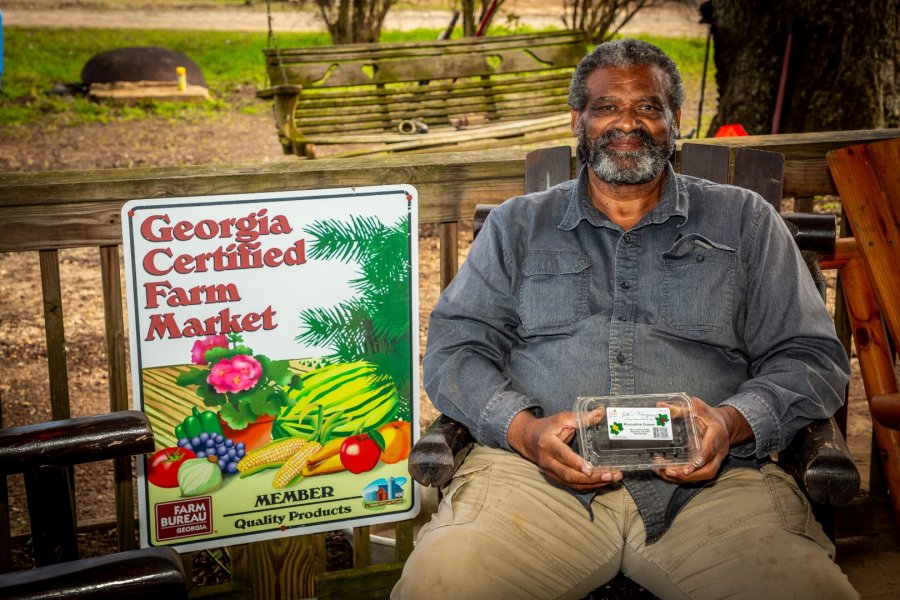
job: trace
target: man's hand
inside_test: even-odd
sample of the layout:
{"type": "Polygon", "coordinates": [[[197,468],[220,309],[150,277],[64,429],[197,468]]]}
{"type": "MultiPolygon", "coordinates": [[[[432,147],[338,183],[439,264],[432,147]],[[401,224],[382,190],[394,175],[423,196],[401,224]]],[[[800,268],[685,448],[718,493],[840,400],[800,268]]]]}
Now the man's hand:
{"type": "Polygon", "coordinates": [[[508,443],[515,451],[541,468],[547,478],[554,482],[567,486],[579,491],[588,491],[622,480],[621,471],[594,468],[567,445],[575,435],[576,425],[574,413],[570,412],[559,413],[545,418],[536,417],[528,410],[517,413],[508,430],[508,443]]]}
{"type": "Polygon", "coordinates": [[[691,398],[698,434],[701,438],[698,455],[693,464],[684,466],[673,466],[653,470],[662,478],[673,483],[695,483],[711,480],[715,477],[731,446],[745,442],[753,438],[752,431],[741,413],[731,406],[711,407],[697,397],[691,398]]]}

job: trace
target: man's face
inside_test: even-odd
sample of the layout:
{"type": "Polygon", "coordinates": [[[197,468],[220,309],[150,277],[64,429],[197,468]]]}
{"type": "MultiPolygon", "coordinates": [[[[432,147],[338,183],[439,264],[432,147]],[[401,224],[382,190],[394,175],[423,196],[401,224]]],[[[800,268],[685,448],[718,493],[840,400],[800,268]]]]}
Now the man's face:
{"type": "Polygon", "coordinates": [[[586,80],[589,101],[582,113],[573,112],[573,132],[579,137],[579,149],[590,167],[601,180],[617,185],[636,185],[650,182],[661,173],[674,148],[678,133],[680,110],[673,113],[669,107],[667,98],[668,78],[656,64],[622,68],[600,68],[591,73],[586,80]]]}

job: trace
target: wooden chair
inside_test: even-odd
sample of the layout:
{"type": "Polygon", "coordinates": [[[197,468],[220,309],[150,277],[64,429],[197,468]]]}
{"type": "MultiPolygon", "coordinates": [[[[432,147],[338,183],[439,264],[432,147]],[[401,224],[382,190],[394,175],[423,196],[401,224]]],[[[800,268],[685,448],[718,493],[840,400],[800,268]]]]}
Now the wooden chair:
{"type": "Polygon", "coordinates": [[[142,412],[122,411],[107,414],[56,421],[34,425],[0,429],[0,475],[24,474],[31,526],[33,547],[37,568],[0,575],[0,597],[10,599],[43,598],[176,599],[187,598],[187,584],[181,561],[175,551],[169,548],[155,548],[127,551],[101,557],[79,558],[72,486],[72,465],[151,452],[155,444],[149,421],[142,412]]]}
{"type": "Polygon", "coordinates": [[[900,305],[896,300],[900,287],[900,272],[896,269],[900,259],[900,180],[897,174],[900,163],[900,138],[835,149],[827,153],[829,167],[844,208],[845,228],[854,236],[840,239],[841,252],[836,252],[833,261],[840,270],[842,287],[845,293],[848,318],[851,327],[871,415],[873,436],[877,457],[872,463],[880,465],[883,474],[881,486],[891,502],[895,524],[900,525],[900,395],[896,371],[896,348],[900,340],[900,305]]]}
{"type": "MultiPolygon", "coordinates": [[[[829,509],[849,503],[859,491],[860,477],[839,427],[833,418],[812,423],[798,433],[790,447],[779,456],[779,464],[795,477],[814,504],[819,517],[828,532],[833,536],[833,522],[829,509]]],[[[729,181],[731,153],[728,147],[686,144],[682,147],[681,172],[754,189],[780,209],[783,177],[784,157],[777,153],[748,149],[737,149],[732,177],[729,181]]],[[[466,447],[475,442],[465,427],[442,414],[415,445],[408,461],[411,476],[422,485],[441,487],[450,481],[466,447]]],[[[569,147],[533,151],[526,159],[526,192],[540,191],[571,177],[571,160],[569,147]]],[[[801,250],[809,252],[826,252],[834,248],[836,236],[834,215],[783,214],[801,250]]],[[[824,282],[813,253],[807,261],[814,279],[824,296],[824,282]]],[[[476,210],[474,228],[475,234],[493,205],[480,205],[476,210]]]]}

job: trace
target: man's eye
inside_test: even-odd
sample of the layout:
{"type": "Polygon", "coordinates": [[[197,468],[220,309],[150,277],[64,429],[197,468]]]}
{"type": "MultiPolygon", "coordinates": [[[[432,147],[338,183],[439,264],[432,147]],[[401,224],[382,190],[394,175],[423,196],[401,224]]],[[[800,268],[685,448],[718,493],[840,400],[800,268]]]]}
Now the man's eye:
{"type": "Polygon", "coordinates": [[[616,109],[613,105],[599,105],[601,106],[596,106],[592,109],[599,112],[610,112],[616,109]]]}

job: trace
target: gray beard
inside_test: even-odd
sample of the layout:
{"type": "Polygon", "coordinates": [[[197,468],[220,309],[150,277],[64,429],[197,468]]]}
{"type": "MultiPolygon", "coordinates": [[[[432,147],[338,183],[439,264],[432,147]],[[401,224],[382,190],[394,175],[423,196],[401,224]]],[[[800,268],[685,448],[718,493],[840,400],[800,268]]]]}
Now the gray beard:
{"type": "Polygon", "coordinates": [[[586,163],[602,181],[615,185],[636,185],[650,182],[661,173],[674,150],[678,132],[674,122],[671,124],[668,138],[661,141],[656,140],[643,130],[637,130],[631,133],[625,133],[619,130],[611,130],[603,134],[591,143],[586,138],[583,125],[580,121],[578,126],[579,148],[586,163]],[[644,147],[638,150],[620,151],[611,150],[609,146],[612,141],[626,136],[637,137],[644,143],[644,147]]]}

